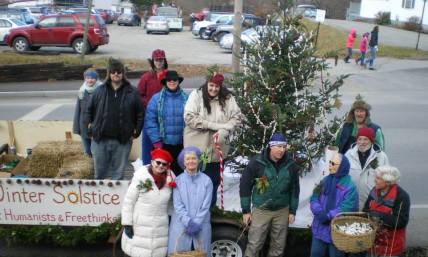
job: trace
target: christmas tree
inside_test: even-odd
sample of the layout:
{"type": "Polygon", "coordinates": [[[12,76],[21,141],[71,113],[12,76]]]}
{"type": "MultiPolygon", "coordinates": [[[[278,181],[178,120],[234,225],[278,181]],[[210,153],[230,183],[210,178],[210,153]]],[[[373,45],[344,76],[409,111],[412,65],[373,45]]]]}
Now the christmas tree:
{"type": "Polygon", "coordinates": [[[335,117],[331,119],[333,110],[340,105],[338,90],[347,76],[340,76],[333,82],[327,79],[327,71],[329,67],[325,58],[316,57],[316,49],[314,45],[315,35],[304,26],[300,17],[293,17],[284,12],[268,21],[268,25],[258,30],[259,38],[255,44],[244,45],[241,60],[241,72],[235,74],[229,82],[233,86],[236,99],[245,118],[242,128],[234,137],[233,143],[235,151],[230,157],[243,156],[250,157],[258,153],[265,148],[273,132],[282,132],[289,141],[290,149],[300,164],[304,166],[306,171],[310,170],[312,159],[323,155],[325,147],[334,141],[334,135],[341,123],[341,119],[335,117]]]}

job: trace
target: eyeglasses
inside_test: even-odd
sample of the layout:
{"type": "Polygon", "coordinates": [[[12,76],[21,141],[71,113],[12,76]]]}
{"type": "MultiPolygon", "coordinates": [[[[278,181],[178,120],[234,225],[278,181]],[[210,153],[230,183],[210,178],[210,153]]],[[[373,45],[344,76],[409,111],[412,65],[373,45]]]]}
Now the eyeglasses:
{"type": "Polygon", "coordinates": [[[167,82],[171,81],[176,82],[178,81],[178,78],[169,78],[171,79],[166,79],[167,82]]]}
{"type": "Polygon", "coordinates": [[[329,162],[332,166],[336,166],[340,164],[338,163],[336,163],[332,161],[329,161],[329,162]]]}
{"type": "Polygon", "coordinates": [[[114,70],[110,72],[112,74],[116,74],[121,75],[122,73],[122,71],[120,70],[114,70]]]}
{"type": "Polygon", "coordinates": [[[155,162],[157,166],[161,166],[166,167],[168,166],[168,163],[156,160],[155,162]]]}

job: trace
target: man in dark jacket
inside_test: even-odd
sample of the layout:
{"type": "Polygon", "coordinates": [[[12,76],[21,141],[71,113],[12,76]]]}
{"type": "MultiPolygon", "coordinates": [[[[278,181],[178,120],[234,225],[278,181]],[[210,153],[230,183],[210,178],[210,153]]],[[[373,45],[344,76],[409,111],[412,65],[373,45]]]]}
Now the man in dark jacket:
{"type": "Polygon", "coordinates": [[[376,59],[376,54],[378,47],[378,37],[379,27],[377,26],[375,26],[371,32],[370,41],[369,40],[370,54],[370,59],[369,57],[367,61],[369,64],[369,68],[370,70],[374,70],[374,66],[373,68],[375,57],[376,59]]]}
{"type": "Polygon", "coordinates": [[[265,242],[268,232],[270,233],[270,247],[267,257],[283,256],[283,252],[285,248],[288,225],[294,223],[295,216],[298,205],[300,188],[299,187],[299,167],[286,152],[287,143],[285,137],[279,133],[275,133],[272,137],[269,143],[269,147],[253,158],[249,163],[241,178],[240,185],[240,193],[244,224],[248,224],[251,221],[248,237],[248,242],[245,254],[246,257],[254,257],[258,255],[265,242]],[[251,211],[251,204],[253,208],[251,211]]]}
{"type": "Polygon", "coordinates": [[[118,60],[110,59],[107,71],[107,79],[100,87],[96,89],[87,107],[85,117],[87,126],[93,138],[93,142],[91,148],[94,160],[95,175],[95,179],[105,179],[111,169],[112,179],[119,180],[123,178],[124,168],[127,163],[132,144],[132,139],[138,137],[142,129],[144,118],[144,111],[137,91],[126,78],[124,65],[118,60]]]}

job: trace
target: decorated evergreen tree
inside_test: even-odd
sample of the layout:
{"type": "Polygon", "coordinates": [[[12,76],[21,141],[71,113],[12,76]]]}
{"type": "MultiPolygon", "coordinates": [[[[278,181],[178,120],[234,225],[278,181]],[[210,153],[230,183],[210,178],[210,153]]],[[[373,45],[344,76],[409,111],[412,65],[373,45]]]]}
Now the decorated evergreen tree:
{"type": "Polygon", "coordinates": [[[243,46],[243,50],[241,62],[242,72],[235,74],[229,82],[234,88],[236,99],[245,118],[242,129],[236,135],[233,142],[235,151],[231,157],[242,156],[250,157],[265,148],[273,132],[282,132],[289,141],[290,150],[298,161],[309,171],[311,166],[311,159],[322,156],[325,146],[334,142],[334,134],[340,126],[341,119],[331,117],[332,111],[340,104],[338,90],[343,83],[344,76],[340,76],[333,82],[326,79],[328,66],[325,58],[316,57],[316,49],[314,45],[315,35],[305,27],[299,17],[293,17],[283,14],[272,18],[264,28],[258,31],[259,37],[255,44],[243,46]]]}

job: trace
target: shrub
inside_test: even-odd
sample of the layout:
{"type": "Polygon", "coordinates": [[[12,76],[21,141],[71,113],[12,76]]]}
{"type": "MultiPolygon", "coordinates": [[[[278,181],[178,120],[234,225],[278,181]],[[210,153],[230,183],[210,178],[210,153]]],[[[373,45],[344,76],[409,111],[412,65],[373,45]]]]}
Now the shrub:
{"type": "Polygon", "coordinates": [[[403,28],[407,30],[415,31],[419,31],[420,27],[421,29],[420,22],[420,18],[417,16],[412,16],[410,17],[409,17],[407,22],[405,22],[403,28]]]}
{"type": "Polygon", "coordinates": [[[382,25],[387,25],[391,24],[391,18],[390,20],[391,13],[389,12],[381,12],[381,11],[377,13],[375,17],[376,17],[375,20],[377,24],[382,25]]]}

